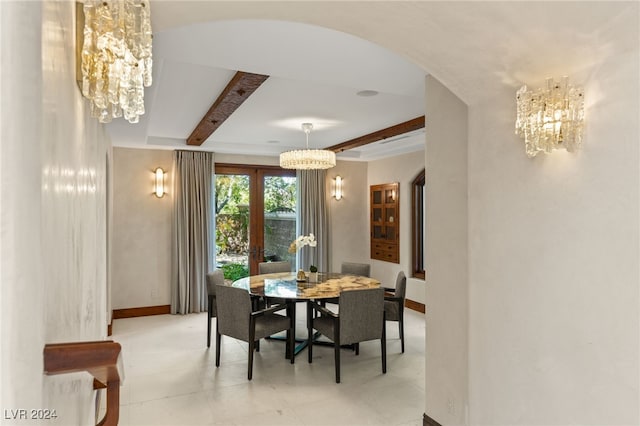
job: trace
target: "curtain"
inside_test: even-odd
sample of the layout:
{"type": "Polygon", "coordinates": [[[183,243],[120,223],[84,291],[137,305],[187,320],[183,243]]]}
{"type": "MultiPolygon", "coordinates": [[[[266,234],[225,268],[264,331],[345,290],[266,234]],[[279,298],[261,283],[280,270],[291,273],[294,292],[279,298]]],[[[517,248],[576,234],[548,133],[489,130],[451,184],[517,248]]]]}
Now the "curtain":
{"type": "Polygon", "coordinates": [[[319,272],[328,272],[329,263],[328,258],[329,236],[328,223],[329,225],[325,182],[326,170],[297,170],[298,190],[298,204],[299,208],[297,224],[297,235],[308,235],[312,233],[316,236],[317,247],[303,247],[298,253],[298,263],[297,268],[307,270],[312,264],[318,267],[319,272]]]}
{"type": "Polygon", "coordinates": [[[213,229],[212,186],[214,175],[214,157],[212,152],[174,151],[174,188],[172,267],[172,285],[171,312],[183,314],[207,311],[207,297],[206,274],[211,268],[212,259],[210,255],[214,248],[213,229]]]}

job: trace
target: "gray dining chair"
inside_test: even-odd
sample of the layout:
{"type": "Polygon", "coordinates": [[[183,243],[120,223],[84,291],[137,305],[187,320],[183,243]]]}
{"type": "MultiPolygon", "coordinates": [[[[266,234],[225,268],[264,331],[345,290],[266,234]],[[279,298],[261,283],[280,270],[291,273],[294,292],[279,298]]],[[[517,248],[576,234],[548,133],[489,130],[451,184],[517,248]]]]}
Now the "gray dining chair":
{"type": "Polygon", "coordinates": [[[399,328],[399,334],[401,342],[401,351],[403,354],[405,350],[404,333],[404,311],[406,288],[406,277],[403,271],[400,271],[397,275],[395,288],[383,287],[387,293],[392,293],[392,296],[385,296],[384,306],[386,321],[394,321],[398,322],[399,328]]]}
{"type": "Polygon", "coordinates": [[[208,298],[207,332],[207,347],[210,347],[211,335],[211,324],[212,318],[216,317],[217,313],[216,304],[216,285],[224,285],[224,275],[222,270],[218,269],[207,274],[206,278],[208,298]]]}
{"type": "MultiPolygon", "coordinates": [[[[342,262],[341,267],[341,274],[354,275],[370,277],[370,265],[365,263],[346,262],[342,262]]],[[[324,307],[325,303],[338,304],[339,302],[338,298],[330,298],[324,299],[321,303],[324,307]]]]}
{"type": "Polygon", "coordinates": [[[382,373],[386,374],[386,337],[384,313],[384,288],[344,291],[339,295],[339,314],[335,313],[315,301],[309,301],[307,311],[308,337],[307,345],[308,355],[308,362],[312,364],[314,335],[313,329],[333,341],[335,364],[335,377],[336,383],[340,383],[340,354],[342,345],[355,345],[356,356],[359,354],[359,342],[380,339],[381,343],[382,373]],[[319,312],[319,316],[313,319],[313,312],[319,312]]]}
{"type": "Polygon", "coordinates": [[[341,273],[344,274],[356,275],[370,277],[370,265],[365,263],[342,262],[341,267],[341,273]]]}
{"type": "Polygon", "coordinates": [[[291,262],[287,261],[276,261],[272,262],[260,262],[258,265],[258,270],[259,274],[263,274],[283,272],[292,272],[291,262]]]}
{"type": "Polygon", "coordinates": [[[248,380],[252,379],[254,351],[259,351],[259,340],[276,333],[283,331],[287,331],[287,343],[285,347],[285,357],[289,357],[292,365],[294,361],[293,323],[292,317],[279,315],[275,312],[287,309],[287,305],[277,305],[256,311],[252,311],[252,302],[249,294],[246,290],[223,285],[219,285],[216,289],[217,307],[216,336],[216,367],[220,366],[220,358],[221,336],[223,335],[247,342],[249,346],[248,351],[248,380]]]}

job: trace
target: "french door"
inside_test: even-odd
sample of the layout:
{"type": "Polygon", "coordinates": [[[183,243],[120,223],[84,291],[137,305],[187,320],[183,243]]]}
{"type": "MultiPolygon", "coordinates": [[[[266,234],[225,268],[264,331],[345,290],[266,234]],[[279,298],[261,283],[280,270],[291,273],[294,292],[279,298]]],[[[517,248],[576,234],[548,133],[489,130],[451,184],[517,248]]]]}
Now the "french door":
{"type": "Polygon", "coordinates": [[[258,274],[258,263],[265,261],[290,260],[293,269],[295,265],[295,254],[288,253],[288,247],[296,237],[296,193],[297,189],[295,171],[282,169],[275,166],[252,166],[215,163],[216,185],[215,201],[216,219],[216,263],[218,267],[234,269],[234,278],[243,274],[258,274]]]}

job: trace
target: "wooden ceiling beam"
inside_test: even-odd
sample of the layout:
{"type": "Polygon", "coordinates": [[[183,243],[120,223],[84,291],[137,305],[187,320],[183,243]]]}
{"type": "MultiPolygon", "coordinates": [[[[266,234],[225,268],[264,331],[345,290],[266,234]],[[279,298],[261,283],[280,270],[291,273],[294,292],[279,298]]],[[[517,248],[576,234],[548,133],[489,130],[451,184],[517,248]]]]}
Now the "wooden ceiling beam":
{"type": "Polygon", "coordinates": [[[240,106],[269,76],[238,71],[230,81],[220,95],[213,104],[187,139],[187,144],[198,146],[203,144],[211,134],[217,130],[220,125],[235,112],[240,106]]]}
{"type": "Polygon", "coordinates": [[[323,149],[331,150],[337,153],[376,142],[413,131],[425,127],[425,116],[421,116],[405,122],[361,136],[351,140],[328,147],[323,149]]]}

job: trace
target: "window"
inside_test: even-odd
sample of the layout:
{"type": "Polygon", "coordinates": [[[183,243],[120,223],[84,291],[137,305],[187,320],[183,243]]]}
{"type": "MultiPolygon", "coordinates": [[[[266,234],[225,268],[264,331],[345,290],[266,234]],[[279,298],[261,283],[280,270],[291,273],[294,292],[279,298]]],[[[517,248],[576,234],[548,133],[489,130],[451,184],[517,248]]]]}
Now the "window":
{"type": "Polygon", "coordinates": [[[274,166],[250,166],[216,163],[215,168],[216,179],[215,183],[216,237],[215,263],[226,270],[239,272],[239,277],[258,273],[258,263],[268,260],[288,260],[295,264],[295,256],[288,253],[289,244],[296,238],[296,216],[297,184],[295,171],[282,169],[274,166]]]}
{"type": "Polygon", "coordinates": [[[425,237],[424,228],[425,183],[425,171],[424,168],[412,182],[412,271],[412,277],[425,279],[424,256],[424,241],[425,237]]]}

